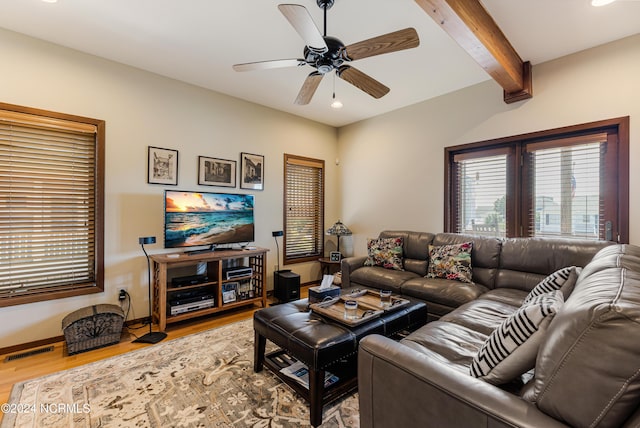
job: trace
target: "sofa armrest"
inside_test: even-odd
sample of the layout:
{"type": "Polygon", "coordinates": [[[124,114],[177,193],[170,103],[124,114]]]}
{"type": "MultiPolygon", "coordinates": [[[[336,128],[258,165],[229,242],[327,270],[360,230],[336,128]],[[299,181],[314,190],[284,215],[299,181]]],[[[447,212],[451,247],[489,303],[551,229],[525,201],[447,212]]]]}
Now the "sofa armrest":
{"type": "Polygon", "coordinates": [[[368,258],[365,256],[359,256],[353,257],[345,258],[341,260],[341,265],[342,279],[341,288],[350,288],[351,286],[350,276],[352,272],[359,268],[364,266],[364,261],[368,258]]]}
{"type": "Polygon", "coordinates": [[[358,357],[358,385],[360,408],[360,428],[373,427],[377,428],[411,426],[451,427],[455,426],[474,427],[565,427],[567,426],[541,412],[535,405],[497,387],[453,369],[445,364],[402,344],[379,335],[369,335],[360,342],[358,357]]]}

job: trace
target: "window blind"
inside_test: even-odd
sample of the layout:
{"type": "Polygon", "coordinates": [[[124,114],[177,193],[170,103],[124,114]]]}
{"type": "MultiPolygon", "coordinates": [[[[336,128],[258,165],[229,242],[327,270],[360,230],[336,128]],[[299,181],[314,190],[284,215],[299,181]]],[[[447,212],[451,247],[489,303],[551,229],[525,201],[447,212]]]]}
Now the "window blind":
{"type": "Polygon", "coordinates": [[[72,289],[95,284],[95,275],[96,145],[96,127],[92,125],[0,110],[0,299],[72,289]]]}
{"type": "Polygon", "coordinates": [[[454,157],[457,175],[456,183],[458,187],[457,198],[457,212],[455,220],[456,232],[501,237],[506,236],[506,206],[507,184],[507,154],[494,154],[489,156],[479,157],[460,155],[454,157]]]}
{"type": "Polygon", "coordinates": [[[603,226],[604,212],[604,200],[601,189],[601,181],[603,173],[603,159],[606,152],[607,142],[607,134],[594,135],[527,145],[526,150],[531,178],[531,202],[528,214],[529,235],[539,237],[557,237],[599,240],[603,226]]]}
{"type": "Polygon", "coordinates": [[[320,257],[324,250],[323,246],[324,242],[324,161],[289,155],[285,155],[285,204],[284,208],[285,224],[284,255],[285,262],[300,261],[320,257]]]}

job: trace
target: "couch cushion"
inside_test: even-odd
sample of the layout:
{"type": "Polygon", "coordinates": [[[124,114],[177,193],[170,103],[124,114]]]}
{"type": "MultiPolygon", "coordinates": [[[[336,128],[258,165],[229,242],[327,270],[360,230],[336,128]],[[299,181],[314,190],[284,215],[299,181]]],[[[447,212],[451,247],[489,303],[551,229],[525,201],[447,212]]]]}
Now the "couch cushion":
{"type": "Polygon", "coordinates": [[[495,288],[515,288],[529,292],[543,279],[548,275],[567,266],[577,266],[582,267],[586,266],[597,252],[604,247],[611,245],[611,242],[544,238],[511,238],[503,240],[500,258],[500,268],[496,278],[495,288]]]}
{"type": "Polygon", "coordinates": [[[473,242],[473,247],[471,257],[471,261],[473,268],[473,282],[481,284],[490,289],[494,288],[495,279],[500,260],[501,248],[501,240],[497,238],[493,238],[473,235],[448,233],[439,233],[434,237],[432,245],[437,246],[451,244],[460,244],[466,242],[473,242]]]}
{"type": "Polygon", "coordinates": [[[516,309],[521,306],[528,292],[520,290],[505,288],[500,288],[491,290],[486,293],[482,294],[479,298],[481,300],[491,300],[500,302],[505,303],[512,306],[516,309]]]}
{"type": "Polygon", "coordinates": [[[471,241],[459,244],[451,244],[439,246],[429,245],[429,262],[426,278],[441,278],[471,283],[472,279],[471,253],[473,245],[471,241]]]}
{"type": "Polygon", "coordinates": [[[420,278],[417,274],[409,271],[400,271],[378,267],[369,267],[365,266],[353,271],[350,276],[350,285],[355,288],[359,285],[380,289],[389,289],[396,293],[401,293],[401,286],[405,281],[416,278],[420,278]]]}
{"type": "Polygon", "coordinates": [[[387,269],[404,270],[403,265],[403,238],[399,237],[390,238],[368,239],[367,244],[368,256],[364,263],[365,266],[379,266],[387,269]]]}
{"type": "Polygon", "coordinates": [[[535,400],[539,408],[546,413],[573,426],[619,427],[633,413],[640,403],[640,247],[625,245],[618,245],[602,249],[582,272],[573,292],[549,327],[549,331],[540,348],[536,364],[533,393],[525,398],[535,400]]]}
{"type": "Polygon", "coordinates": [[[439,321],[433,321],[415,331],[401,341],[401,343],[419,352],[444,363],[461,372],[468,375],[469,367],[472,360],[482,345],[487,340],[487,335],[464,326],[452,323],[439,321]]]}
{"type": "Polygon", "coordinates": [[[435,235],[427,232],[401,231],[385,230],[379,234],[379,238],[399,237],[403,237],[404,265],[404,269],[418,274],[422,276],[426,275],[428,256],[428,247],[432,242],[435,235]]]}
{"type": "Polygon", "coordinates": [[[487,382],[498,385],[510,382],[534,367],[537,353],[540,343],[546,333],[547,327],[564,302],[562,291],[557,290],[552,292],[534,297],[529,302],[525,303],[494,330],[473,360],[470,369],[470,374],[487,382]]]}
{"type": "Polygon", "coordinates": [[[463,305],[451,312],[441,317],[440,320],[461,325],[482,333],[488,337],[506,319],[510,317],[520,306],[494,300],[479,298],[463,305]]]}
{"type": "MultiPolygon", "coordinates": [[[[415,277],[408,280],[401,285],[401,290],[402,294],[430,302],[439,303],[447,306],[451,308],[456,308],[461,305],[477,298],[489,289],[479,284],[473,283],[463,283],[458,281],[436,278],[415,277]]],[[[431,306],[429,310],[431,313],[431,306]]]]}

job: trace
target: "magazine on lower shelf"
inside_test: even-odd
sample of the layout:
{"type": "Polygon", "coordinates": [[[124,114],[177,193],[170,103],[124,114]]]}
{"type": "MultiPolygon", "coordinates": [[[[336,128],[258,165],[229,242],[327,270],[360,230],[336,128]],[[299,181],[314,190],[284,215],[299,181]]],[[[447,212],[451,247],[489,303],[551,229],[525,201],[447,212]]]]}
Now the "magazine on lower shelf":
{"type": "MultiPolygon", "coordinates": [[[[305,387],[305,388],[309,389],[309,373],[308,368],[303,362],[297,361],[289,366],[281,369],[280,372],[291,378],[295,380],[305,387]]],[[[324,387],[326,388],[336,383],[339,379],[337,376],[325,370],[325,378],[324,387]]]]}

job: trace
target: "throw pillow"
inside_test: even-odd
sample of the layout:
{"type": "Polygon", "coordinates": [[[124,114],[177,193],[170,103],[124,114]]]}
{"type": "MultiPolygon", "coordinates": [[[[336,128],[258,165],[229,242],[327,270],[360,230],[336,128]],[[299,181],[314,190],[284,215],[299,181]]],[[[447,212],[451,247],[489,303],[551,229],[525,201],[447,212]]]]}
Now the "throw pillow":
{"type": "Polygon", "coordinates": [[[368,239],[367,245],[368,251],[368,257],[363,264],[366,266],[381,266],[388,269],[400,270],[404,270],[403,265],[403,238],[399,237],[391,238],[368,239]]]}
{"type": "Polygon", "coordinates": [[[493,331],[474,358],[470,368],[471,375],[496,385],[508,383],[534,367],[539,346],[549,324],[564,302],[562,291],[557,290],[533,298],[530,302],[523,305],[493,331]]]}
{"type": "Polygon", "coordinates": [[[472,241],[460,244],[453,244],[438,246],[429,245],[429,263],[426,278],[443,278],[472,283],[471,253],[472,249],[472,241]]]}
{"type": "Polygon", "coordinates": [[[527,303],[537,296],[556,290],[562,290],[564,299],[566,300],[572,292],[578,276],[580,268],[576,268],[575,266],[569,266],[561,269],[551,274],[538,283],[525,298],[523,303],[527,303]]]}

